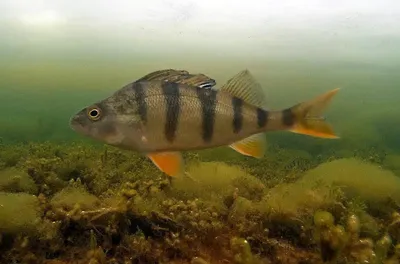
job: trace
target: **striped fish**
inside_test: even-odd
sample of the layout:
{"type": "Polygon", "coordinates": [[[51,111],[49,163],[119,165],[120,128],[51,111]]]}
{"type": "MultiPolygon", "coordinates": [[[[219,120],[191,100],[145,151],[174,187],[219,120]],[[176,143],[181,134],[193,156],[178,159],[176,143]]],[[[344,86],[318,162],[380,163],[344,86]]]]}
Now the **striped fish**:
{"type": "Polygon", "coordinates": [[[331,127],[321,115],[325,108],[339,89],[332,90],[313,99],[280,111],[267,110],[265,97],[261,87],[246,69],[237,74],[219,89],[204,89],[198,86],[162,80],[152,80],[140,79],[125,86],[109,97],[83,109],[71,118],[70,124],[72,128],[79,133],[117,147],[143,153],[162,171],[172,177],[180,175],[184,170],[184,164],[181,151],[196,150],[221,146],[229,146],[243,155],[259,158],[264,156],[266,143],[265,132],[281,130],[324,138],[338,138],[331,127]]]}

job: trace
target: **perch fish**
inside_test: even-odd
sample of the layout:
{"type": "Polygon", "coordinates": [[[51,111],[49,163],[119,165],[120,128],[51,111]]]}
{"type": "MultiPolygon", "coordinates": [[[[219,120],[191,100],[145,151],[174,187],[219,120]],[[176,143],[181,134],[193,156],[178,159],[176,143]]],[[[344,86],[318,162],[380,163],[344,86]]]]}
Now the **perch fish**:
{"type": "Polygon", "coordinates": [[[184,172],[184,163],[181,152],[224,146],[229,146],[241,154],[257,158],[263,157],[266,149],[266,138],[264,133],[268,131],[289,131],[316,137],[327,138],[338,138],[329,124],[321,117],[322,112],[337,92],[339,88],[327,92],[311,100],[297,104],[289,108],[275,111],[267,109],[265,97],[261,86],[253,77],[247,69],[240,72],[228,81],[219,89],[214,89],[215,81],[204,75],[198,80],[196,76],[188,81],[176,71],[175,79],[169,80],[168,75],[157,74],[150,74],[123,87],[110,96],[83,109],[71,118],[70,125],[76,132],[116,147],[139,152],[145,155],[162,171],[173,178],[184,172]],[[200,84],[213,89],[204,89],[200,84]]]}

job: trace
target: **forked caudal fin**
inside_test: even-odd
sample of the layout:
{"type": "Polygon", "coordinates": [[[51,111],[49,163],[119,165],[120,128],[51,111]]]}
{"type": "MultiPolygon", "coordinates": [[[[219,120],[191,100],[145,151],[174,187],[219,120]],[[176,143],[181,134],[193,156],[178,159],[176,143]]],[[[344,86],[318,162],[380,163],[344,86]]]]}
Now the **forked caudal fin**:
{"type": "Polygon", "coordinates": [[[288,130],[295,133],[308,135],[316,137],[325,138],[339,138],[334,132],[330,124],[327,123],[322,116],[322,112],[328,105],[332,99],[334,95],[338,92],[340,88],[338,88],[330,91],[317,97],[310,101],[304,102],[292,107],[288,110],[294,118],[292,127],[288,130]]]}

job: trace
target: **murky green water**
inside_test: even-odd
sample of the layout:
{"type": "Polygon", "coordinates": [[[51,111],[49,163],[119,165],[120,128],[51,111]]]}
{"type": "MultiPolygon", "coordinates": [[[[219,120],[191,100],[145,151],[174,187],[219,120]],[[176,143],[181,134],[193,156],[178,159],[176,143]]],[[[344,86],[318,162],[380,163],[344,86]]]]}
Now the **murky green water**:
{"type": "Polygon", "coordinates": [[[70,3],[66,1],[6,1],[0,3],[0,203],[0,260],[6,263],[89,263],[202,263],[306,263],[321,263],[330,260],[340,263],[399,263],[400,228],[399,224],[400,150],[400,74],[400,6],[394,1],[317,2],[309,1],[301,6],[292,1],[245,4],[234,0],[229,6],[219,1],[211,3],[160,1],[149,4],[128,2],[70,3]],[[170,181],[142,155],[109,147],[82,137],[69,128],[69,119],[77,111],[150,72],[169,68],[186,70],[192,73],[203,73],[217,80],[217,88],[242,69],[248,69],[264,87],[271,110],[286,108],[337,87],[342,88],[326,112],[326,117],[341,138],[336,140],[319,139],[287,132],[268,133],[268,152],[262,160],[246,158],[227,148],[185,153],[190,177],[170,181]]]}

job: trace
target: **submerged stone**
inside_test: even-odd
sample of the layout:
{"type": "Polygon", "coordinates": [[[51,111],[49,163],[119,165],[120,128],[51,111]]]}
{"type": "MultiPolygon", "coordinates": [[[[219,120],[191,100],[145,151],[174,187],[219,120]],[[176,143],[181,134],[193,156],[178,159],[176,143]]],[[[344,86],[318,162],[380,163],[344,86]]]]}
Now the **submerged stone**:
{"type": "Polygon", "coordinates": [[[0,192],[0,233],[19,234],[31,234],[36,232],[37,228],[37,224],[40,222],[41,218],[39,202],[37,197],[33,195],[22,193],[10,193],[0,192]]]}
{"type": "Polygon", "coordinates": [[[306,173],[302,180],[304,182],[323,182],[332,186],[339,186],[350,199],[353,196],[360,197],[368,201],[382,201],[391,198],[397,202],[400,203],[400,178],[390,171],[382,169],[377,165],[366,162],[353,158],[335,160],[322,164],[306,173]]]}
{"type": "Polygon", "coordinates": [[[244,197],[250,200],[259,200],[263,195],[265,190],[265,186],[260,180],[244,171],[244,170],[237,166],[233,166],[220,162],[202,162],[188,167],[188,176],[175,180],[173,186],[172,191],[183,199],[189,199],[200,198],[208,200],[221,200],[221,197],[230,196],[234,194],[244,197]]]}
{"type": "Polygon", "coordinates": [[[36,185],[32,178],[25,172],[21,170],[14,168],[8,168],[0,171],[0,191],[11,192],[23,192],[32,194],[36,194],[38,190],[36,185]]]}
{"type": "Polygon", "coordinates": [[[306,172],[303,177],[293,183],[278,185],[270,190],[264,198],[263,202],[269,208],[287,213],[294,214],[312,212],[321,208],[326,208],[333,205],[344,196],[349,199],[357,197],[362,199],[367,202],[376,203],[387,201],[387,199],[391,199],[400,204],[400,178],[393,174],[391,171],[385,170],[376,165],[353,158],[336,160],[324,163],[313,169],[306,172]]]}
{"type": "Polygon", "coordinates": [[[59,192],[55,194],[50,202],[53,207],[60,207],[64,208],[68,210],[74,208],[79,203],[80,208],[84,210],[97,208],[100,203],[99,199],[95,196],[87,192],[85,188],[76,186],[68,186],[59,192]]]}

